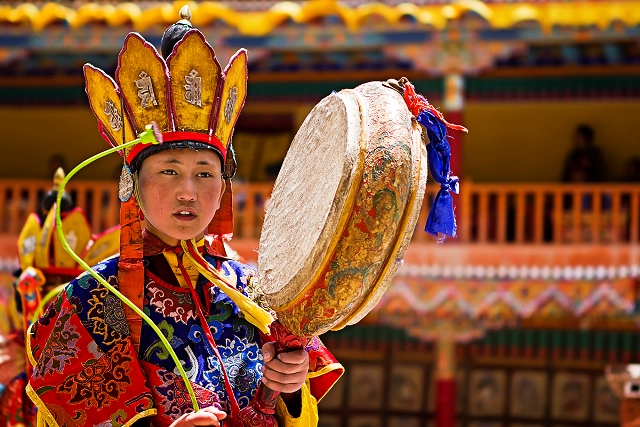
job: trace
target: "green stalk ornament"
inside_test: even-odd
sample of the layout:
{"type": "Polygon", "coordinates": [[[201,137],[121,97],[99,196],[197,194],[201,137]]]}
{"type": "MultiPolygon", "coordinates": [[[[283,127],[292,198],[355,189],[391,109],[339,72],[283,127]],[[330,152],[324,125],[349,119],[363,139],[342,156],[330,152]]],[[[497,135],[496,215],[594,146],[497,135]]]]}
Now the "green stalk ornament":
{"type": "Polygon", "coordinates": [[[180,361],[167,339],[155,323],[140,309],[95,271],[74,252],[69,245],[63,232],[60,208],[62,196],[67,183],[77,172],[93,162],[112,153],[126,149],[139,143],[148,144],[158,144],[162,142],[162,137],[155,124],[155,123],[146,126],[145,131],[141,133],[137,139],[119,146],[109,149],[97,154],[82,162],[66,175],[61,184],[58,191],[56,206],[56,227],[59,238],[64,248],[78,264],[80,266],[136,313],[151,327],[158,336],[176,365],[184,382],[192,402],[193,407],[196,412],[200,409],[194,392],[189,379],[180,361]]]}

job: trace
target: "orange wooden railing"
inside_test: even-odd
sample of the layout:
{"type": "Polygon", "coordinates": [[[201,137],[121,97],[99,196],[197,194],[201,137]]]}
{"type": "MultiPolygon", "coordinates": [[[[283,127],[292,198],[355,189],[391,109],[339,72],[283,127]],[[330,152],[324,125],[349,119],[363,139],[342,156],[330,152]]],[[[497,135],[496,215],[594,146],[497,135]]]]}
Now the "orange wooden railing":
{"type": "MultiPolygon", "coordinates": [[[[601,244],[605,243],[636,244],[640,241],[640,184],[482,184],[466,181],[461,184],[462,194],[455,199],[459,228],[459,237],[448,242],[471,243],[560,244],[601,244]]],[[[0,180],[0,234],[17,235],[28,215],[36,210],[42,196],[51,186],[51,180],[0,180]]],[[[119,202],[117,198],[117,183],[112,181],[77,181],[70,181],[68,189],[77,204],[85,210],[95,233],[118,223],[119,213],[119,202]]],[[[235,239],[255,239],[259,237],[267,201],[273,184],[249,184],[235,183],[234,187],[235,221],[235,239]]],[[[429,185],[413,241],[432,242],[436,240],[422,232],[434,194],[435,185],[429,185]]]]}
{"type": "MultiPolygon", "coordinates": [[[[18,234],[29,214],[36,211],[44,194],[51,189],[51,180],[0,180],[0,234],[18,234]]],[[[117,182],[109,181],[82,181],[76,180],[69,183],[66,190],[71,194],[77,206],[81,207],[85,210],[87,217],[96,233],[119,223],[119,201],[117,197],[117,182]]]]}
{"type": "Polygon", "coordinates": [[[638,244],[640,231],[640,184],[479,184],[468,182],[462,186],[463,190],[460,200],[460,240],[464,242],[534,244],[550,243],[557,244],[604,244],[615,243],[638,244]]]}

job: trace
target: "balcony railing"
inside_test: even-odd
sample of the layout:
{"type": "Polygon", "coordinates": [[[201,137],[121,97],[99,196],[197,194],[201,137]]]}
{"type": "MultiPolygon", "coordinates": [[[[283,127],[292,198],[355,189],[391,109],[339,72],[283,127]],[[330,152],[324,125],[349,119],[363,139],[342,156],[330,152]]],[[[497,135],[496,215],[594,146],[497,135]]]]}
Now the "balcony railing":
{"type": "Polygon", "coordinates": [[[460,240],[464,242],[534,244],[550,243],[557,244],[581,244],[638,243],[640,231],[640,184],[484,184],[466,183],[460,202],[460,240]]]}
{"type": "MultiPolygon", "coordinates": [[[[30,213],[38,211],[39,205],[45,193],[51,189],[51,180],[23,180],[13,179],[11,180],[0,180],[0,233],[5,234],[18,235],[26,219],[30,213]]],[[[84,209],[89,222],[96,233],[119,223],[119,201],[117,195],[118,183],[111,181],[75,181],[69,182],[67,190],[71,195],[76,205],[84,209]]]]}
{"type": "MultiPolygon", "coordinates": [[[[482,184],[463,181],[461,195],[456,198],[459,229],[459,238],[449,241],[463,243],[566,244],[637,244],[640,239],[640,184],[482,184]]],[[[28,215],[36,210],[42,197],[51,186],[49,180],[0,180],[0,234],[17,235],[28,215]]],[[[117,196],[117,183],[112,181],[81,181],[75,180],[67,187],[77,205],[84,209],[95,233],[119,223],[119,202],[117,196]]],[[[236,239],[259,239],[266,204],[273,185],[268,184],[234,184],[236,239]]],[[[422,208],[417,228],[423,229],[434,194],[429,190],[422,208]]],[[[427,242],[435,240],[422,231],[414,233],[414,241],[427,242]]]]}

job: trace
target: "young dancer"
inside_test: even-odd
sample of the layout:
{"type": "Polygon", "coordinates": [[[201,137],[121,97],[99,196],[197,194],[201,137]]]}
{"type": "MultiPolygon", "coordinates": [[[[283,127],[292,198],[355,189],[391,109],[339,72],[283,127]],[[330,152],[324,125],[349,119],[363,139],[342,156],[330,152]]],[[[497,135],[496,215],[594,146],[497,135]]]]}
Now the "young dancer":
{"type": "Polygon", "coordinates": [[[282,393],[275,412],[280,426],[316,426],[318,401],[341,375],[343,369],[316,338],[305,349],[277,354],[268,336],[273,316],[253,280],[254,270],[225,256],[222,240],[232,231],[231,191],[230,182],[235,165],[229,141],[246,95],[246,50],[238,51],[223,72],[203,35],[192,28],[186,16],[167,30],[162,41],[163,58],[139,35],[130,33],[121,52],[115,82],[95,67],[85,66],[87,93],[102,134],[115,147],[140,136],[150,122],[157,124],[162,144],[141,143],[121,150],[125,160],[119,194],[122,203],[120,254],[97,265],[94,269],[152,319],[173,348],[194,390],[200,410],[194,413],[188,391],[173,359],[153,329],[92,276],[86,273],[72,282],[31,329],[27,344],[29,357],[34,366],[27,390],[38,408],[38,418],[49,425],[108,426],[151,425],[155,426],[248,425],[239,412],[250,405],[260,383],[282,393]]]}

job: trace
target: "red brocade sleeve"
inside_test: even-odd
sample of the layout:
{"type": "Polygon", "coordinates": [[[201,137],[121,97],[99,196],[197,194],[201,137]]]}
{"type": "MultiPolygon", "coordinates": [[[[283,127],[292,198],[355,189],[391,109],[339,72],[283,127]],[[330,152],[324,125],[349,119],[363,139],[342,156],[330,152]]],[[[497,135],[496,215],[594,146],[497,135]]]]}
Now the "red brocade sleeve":
{"type": "Polygon", "coordinates": [[[100,330],[96,330],[98,322],[85,326],[77,313],[78,308],[87,310],[87,305],[74,306],[70,301],[67,292],[63,292],[42,318],[31,327],[27,336],[27,353],[34,369],[26,391],[38,408],[38,418],[45,421],[49,426],[68,425],[82,426],[111,425],[129,426],[139,419],[156,414],[150,392],[146,385],[146,381],[129,337],[125,337],[109,344],[99,346],[87,328],[100,335],[100,330]]]}
{"type": "Polygon", "coordinates": [[[310,385],[311,394],[319,401],[322,399],[344,373],[344,368],[322,343],[319,338],[315,338],[310,339],[306,348],[309,353],[310,364],[308,376],[310,385]]]}

